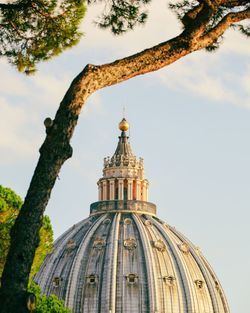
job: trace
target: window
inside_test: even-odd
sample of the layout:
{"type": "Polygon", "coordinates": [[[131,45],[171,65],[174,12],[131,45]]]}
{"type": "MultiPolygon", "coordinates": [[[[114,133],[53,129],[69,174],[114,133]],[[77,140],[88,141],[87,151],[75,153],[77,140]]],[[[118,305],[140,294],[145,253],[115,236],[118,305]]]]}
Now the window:
{"type": "Polygon", "coordinates": [[[163,280],[168,286],[172,287],[175,283],[175,277],[171,275],[167,276],[165,276],[164,275],[163,280]]]}
{"type": "Polygon", "coordinates": [[[90,274],[87,278],[88,283],[92,285],[95,285],[97,282],[97,275],[93,274],[90,274]]]}
{"type": "Polygon", "coordinates": [[[198,289],[202,289],[204,284],[204,281],[200,280],[195,280],[195,283],[198,289]]]}
{"type": "Polygon", "coordinates": [[[126,278],[129,285],[133,285],[137,283],[138,281],[138,275],[134,274],[135,273],[131,273],[127,275],[126,278]]]}
{"type": "Polygon", "coordinates": [[[134,250],[136,248],[137,244],[135,239],[131,237],[124,240],[124,247],[128,250],[134,250]]]}
{"type": "Polygon", "coordinates": [[[67,249],[68,251],[73,250],[76,246],[76,244],[74,240],[72,239],[70,239],[67,243],[67,249]]]}
{"type": "Polygon", "coordinates": [[[61,282],[63,279],[59,277],[54,277],[53,282],[53,287],[57,288],[58,287],[59,287],[61,282]]]}

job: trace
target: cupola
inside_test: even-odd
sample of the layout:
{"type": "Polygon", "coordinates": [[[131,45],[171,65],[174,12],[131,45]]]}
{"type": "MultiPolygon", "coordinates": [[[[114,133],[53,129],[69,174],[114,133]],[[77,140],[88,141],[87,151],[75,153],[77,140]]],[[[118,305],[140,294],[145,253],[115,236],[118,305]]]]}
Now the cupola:
{"type": "Polygon", "coordinates": [[[114,154],[111,158],[107,156],[104,160],[103,177],[98,182],[99,198],[98,196],[99,201],[114,200],[121,200],[128,201],[126,200],[148,201],[148,188],[149,184],[147,179],[144,178],[144,166],[142,158],[137,159],[134,155],[132,151],[127,133],[129,128],[129,124],[124,117],[123,119],[119,124],[119,128],[121,131],[117,147],[114,154]]]}

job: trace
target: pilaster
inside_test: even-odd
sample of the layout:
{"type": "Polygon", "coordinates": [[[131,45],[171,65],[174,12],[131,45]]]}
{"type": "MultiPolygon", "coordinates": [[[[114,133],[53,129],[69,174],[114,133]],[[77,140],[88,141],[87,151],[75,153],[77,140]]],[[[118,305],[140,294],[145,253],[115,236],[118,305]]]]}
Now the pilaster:
{"type": "Polygon", "coordinates": [[[115,179],[109,179],[109,189],[110,187],[109,192],[110,196],[109,200],[114,200],[115,198],[115,179]]]}
{"type": "Polygon", "coordinates": [[[124,198],[124,179],[118,178],[118,200],[123,200],[124,198]]]}
{"type": "Polygon", "coordinates": [[[133,200],[133,180],[131,179],[129,179],[127,180],[128,184],[128,200],[133,200]]]}

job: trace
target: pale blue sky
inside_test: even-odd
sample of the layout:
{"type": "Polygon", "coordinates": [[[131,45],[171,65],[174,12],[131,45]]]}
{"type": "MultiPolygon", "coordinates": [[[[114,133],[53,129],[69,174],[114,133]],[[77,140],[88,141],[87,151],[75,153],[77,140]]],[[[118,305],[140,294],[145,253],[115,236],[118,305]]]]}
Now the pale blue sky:
{"type": "MultiPolygon", "coordinates": [[[[144,158],[146,176],[150,182],[150,201],[157,205],[159,217],[174,226],[200,247],[216,272],[225,290],[232,313],[246,313],[249,305],[250,254],[249,250],[250,170],[249,162],[250,158],[250,67],[249,63],[250,47],[246,39],[236,33],[228,32],[223,44],[218,53],[197,52],[160,71],[142,76],[98,92],[89,99],[82,113],[72,143],[75,155],[64,166],[54,189],[46,213],[51,217],[56,237],[72,225],[88,215],[90,203],[97,201],[97,181],[102,174],[103,157],[113,154],[119,133],[117,125],[122,117],[122,107],[126,106],[126,116],[131,125],[130,135],[132,148],[135,154],[144,158]]],[[[118,39],[96,28],[92,23],[97,8],[90,9],[82,28],[86,35],[78,46],[52,61],[41,65],[35,77],[26,77],[18,73],[3,60],[0,64],[2,81],[0,87],[0,184],[11,187],[24,198],[38,158],[38,150],[45,136],[43,121],[47,116],[53,117],[70,82],[87,63],[102,64],[151,46],[178,34],[179,25],[174,16],[167,10],[165,1],[160,0],[152,8],[152,14],[147,26],[118,39]]]]}

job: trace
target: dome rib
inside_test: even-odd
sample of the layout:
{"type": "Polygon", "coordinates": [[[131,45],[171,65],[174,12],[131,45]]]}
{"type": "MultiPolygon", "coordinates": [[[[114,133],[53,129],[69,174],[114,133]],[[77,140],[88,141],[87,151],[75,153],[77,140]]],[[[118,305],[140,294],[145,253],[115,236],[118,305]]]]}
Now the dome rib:
{"type": "MultiPolygon", "coordinates": [[[[206,260],[201,254],[197,254],[197,250],[191,242],[184,236],[179,232],[174,229],[175,228],[170,227],[170,233],[172,233],[176,236],[183,242],[188,242],[190,250],[190,253],[193,259],[194,259],[193,264],[197,264],[196,265],[201,273],[201,277],[203,278],[208,290],[206,298],[206,302],[210,301],[209,309],[196,308],[196,310],[203,312],[203,310],[207,310],[214,313],[216,312],[220,313],[222,312],[229,313],[228,305],[225,296],[221,293],[216,293],[217,291],[216,284],[219,284],[218,280],[211,267],[206,260]]],[[[160,222],[156,221],[156,222],[160,228],[162,227],[160,222]]],[[[198,292],[192,288],[197,296],[198,292]]],[[[175,240],[174,238],[171,238],[171,242],[175,240]]],[[[166,233],[169,233],[168,227],[166,233]]],[[[163,230],[162,234],[164,235],[165,231],[163,230]]],[[[201,303],[200,297],[198,302],[201,303]]],[[[193,279],[190,280],[193,281],[193,279]]],[[[190,268],[189,271],[190,273],[190,268]]]]}
{"type": "Polygon", "coordinates": [[[169,233],[168,230],[164,229],[164,226],[156,220],[149,217],[149,218],[153,224],[157,227],[166,243],[173,261],[174,261],[175,266],[175,270],[177,282],[177,286],[181,291],[181,295],[183,311],[185,313],[193,312],[192,309],[192,304],[190,300],[188,299],[191,299],[190,288],[189,290],[190,287],[188,283],[188,278],[184,265],[181,261],[181,255],[179,250],[177,250],[172,241],[169,233]]]}
{"type": "Polygon", "coordinates": [[[149,292],[149,311],[152,312],[158,311],[157,306],[156,307],[158,293],[156,289],[154,268],[153,264],[148,261],[153,262],[151,247],[149,244],[148,237],[147,239],[146,234],[143,230],[143,224],[142,222],[137,215],[134,214],[132,215],[137,227],[140,234],[141,239],[145,254],[146,262],[146,266],[148,281],[149,287],[150,285],[152,289],[149,292]]]}
{"type": "Polygon", "coordinates": [[[188,242],[189,242],[191,248],[191,252],[197,263],[199,265],[204,277],[204,278],[208,279],[206,281],[208,286],[211,298],[213,302],[213,306],[214,312],[219,313],[224,310],[225,312],[229,312],[228,305],[225,297],[222,292],[219,292],[223,289],[222,288],[216,275],[212,269],[211,266],[204,256],[200,253],[197,254],[196,250],[192,243],[183,235],[178,231],[174,229],[172,231],[180,238],[182,238],[188,242]]]}
{"type": "Polygon", "coordinates": [[[174,267],[171,268],[166,266],[166,262],[168,258],[171,260],[169,252],[163,239],[161,233],[157,227],[156,228],[155,220],[148,216],[147,215],[147,220],[150,221],[152,226],[147,228],[148,232],[150,235],[150,240],[154,246],[153,254],[156,261],[157,266],[154,267],[157,269],[158,274],[155,276],[159,278],[157,282],[158,288],[160,291],[160,297],[162,303],[161,307],[164,312],[172,311],[177,313],[181,312],[181,307],[175,304],[175,308],[172,307],[171,302],[171,296],[175,296],[176,292],[178,292],[178,288],[167,288],[163,281],[168,277],[177,277],[174,267]]]}
{"type": "Polygon", "coordinates": [[[115,216],[114,221],[114,230],[112,235],[113,237],[113,241],[111,237],[111,241],[112,240],[110,244],[113,250],[111,255],[112,255],[111,259],[113,260],[112,268],[111,287],[111,292],[110,290],[111,298],[110,300],[111,306],[109,309],[111,312],[115,312],[116,304],[116,291],[117,287],[116,280],[117,267],[118,253],[119,230],[120,221],[121,215],[121,213],[117,213],[115,216]]]}
{"type": "Polygon", "coordinates": [[[117,303],[116,312],[122,313],[123,312],[148,312],[151,306],[149,286],[151,286],[149,280],[147,258],[146,254],[147,250],[140,232],[140,229],[136,223],[134,214],[127,214],[123,216],[121,231],[120,244],[120,250],[122,265],[120,268],[120,275],[122,291],[122,300],[121,304],[117,303]],[[129,284],[129,275],[135,275],[135,284],[129,284]]]}
{"type": "Polygon", "coordinates": [[[177,231],[173,229],[172,228],[172,232],[177,236],[181,239],[180,240],[188,242],[190,247],[190,252],[195,260],[203,276],[209,292],[212,302],[213,311],[216,313],[220,313],[220,312],[216,295],[214,291],[214,288],[213,283],[211,279],[211,277],[209,277],[207,268],[205,268],[201,261],[200,256],[197,256],[197,252],[194,250],[197,250],[189,240],[184,236],[177,231]]]}
{"type": "Polygon", "coordinates": [[[104,216],[99,217],[95,223],[90,228],[84,237],[79,247],[76,255],[73,262],[69,277],[68,285],[66,293],[65,301],[65,305],[68,307],[73,307],[74,302],[74,298],[77,297],[78,292],[79,290],[79,286],[77,286],[79,271],[81,263],[81,259],[82,255],[84,255],[87,246],[89,245],[91,237],[92,237],[95,231],[98,227],[103,221],[105,219],[106,215],[102,215],[104,216]]]}
{"type": "Polygon", "coordinates": [[[53,286],[52,282],[55,275],[55,272],[59,262],[61,262],[63,254],[65,253],[65,247],[67,246],[67,242],[74,236],[81,231],[81,234],[85,232],[90,220],[89,218],[88,218],[74,225],[57,239],[54,244],[54,248],[52,254],[48,255],[45,259],[50,259],[50,262],[44,262],[41,267],[39,272],[36,275],[34,281],[38,281],[45,294],[48,295],[53,291],[53,286]]]}
{"type": "Polygon", "coordinates": [[[215,288],[218,292],[219,294],[219,298],[221,302],[221,305],[219,305],[219,312],[221,312],[221,311],[226,313],[230,313],[230,312],[227,300],[223,292],[222,286],[221,285],[218,279],[211,266],[204,256],[202,255],[200,256],[203,262],[206,266],[208,270],[208,271],[212,278],[215,283],[215,288]]]}

